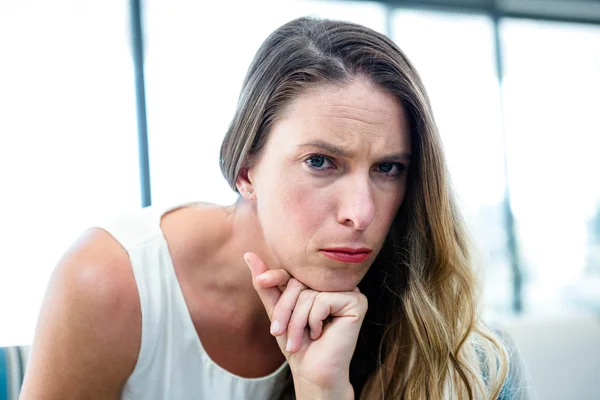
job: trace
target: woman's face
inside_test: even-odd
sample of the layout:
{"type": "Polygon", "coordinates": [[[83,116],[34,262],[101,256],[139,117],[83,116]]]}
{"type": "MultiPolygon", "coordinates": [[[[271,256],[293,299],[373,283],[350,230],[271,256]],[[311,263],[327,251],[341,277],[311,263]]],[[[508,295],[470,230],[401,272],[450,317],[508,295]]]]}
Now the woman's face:
{"type": "Polygon", "coordinates": [[[257,216],[273,263],[269,268],[282,268],[309,287],[319,291],[350,291],[356,287],[378,254],[405,195],[411,147],[410,127],[402,105],[396,98],[364,79],[357,79],[342,87],[330,85],[322,86],[300,95],[273,127],[260,159],[248,172],[248,179],[255,194],[257,216]]]}

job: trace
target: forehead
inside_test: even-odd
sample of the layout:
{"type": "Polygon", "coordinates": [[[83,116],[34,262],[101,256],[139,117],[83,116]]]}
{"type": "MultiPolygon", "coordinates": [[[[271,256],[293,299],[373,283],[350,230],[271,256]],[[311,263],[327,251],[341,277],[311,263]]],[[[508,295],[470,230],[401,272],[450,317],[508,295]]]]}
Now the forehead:
{"type": "Polygon", "coordinates": [[[274,124],[269,140],[279,145],[290,145],[312,140],[325,140],[355,150],[376,152],[393,151],[410,151],[410,139],[409,126],[403,106],[395,96],[364,79],[356,79],[342,86],[325,85],[314,88],[300,95],[292,102],[284,116],[274,124]]]}

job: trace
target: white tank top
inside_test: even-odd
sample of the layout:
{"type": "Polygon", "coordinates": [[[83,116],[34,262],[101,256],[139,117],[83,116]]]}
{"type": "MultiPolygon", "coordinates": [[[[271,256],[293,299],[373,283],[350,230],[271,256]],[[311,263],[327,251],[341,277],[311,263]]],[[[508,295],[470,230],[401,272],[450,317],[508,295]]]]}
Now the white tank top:
{"type": "Polygon", "coordinates": [[[244,378],[228,372],[213,362],[204,350],[196,331],[176,276],[165,238],[160,227],[162,214],[180,207],[158,208],[153,205],[99,226],[111,234],[126,250],[129,256],[139,294],[142,315],[141,346],[136,365],[121,394],[121,400],[159,400],[212,399],[217,400],[268,399],[281,388],[288,371],[287,362],[270,375],[259,378],[244,378]]]}

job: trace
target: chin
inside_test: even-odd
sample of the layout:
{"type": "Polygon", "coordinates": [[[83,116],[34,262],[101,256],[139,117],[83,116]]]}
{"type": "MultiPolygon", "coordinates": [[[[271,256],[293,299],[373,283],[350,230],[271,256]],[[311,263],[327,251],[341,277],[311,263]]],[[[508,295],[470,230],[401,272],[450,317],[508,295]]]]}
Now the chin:
{"type": "Polygon", "coordinates": [[[313,290],[321,292],[346,292],[354,290],[357,286],[361,279],[363,274],[358,275],[356,271],[350,271],[346,269],[338,269],[319,268],[312,271],[306,276],[297,277],[297,279],[313,290]]]}

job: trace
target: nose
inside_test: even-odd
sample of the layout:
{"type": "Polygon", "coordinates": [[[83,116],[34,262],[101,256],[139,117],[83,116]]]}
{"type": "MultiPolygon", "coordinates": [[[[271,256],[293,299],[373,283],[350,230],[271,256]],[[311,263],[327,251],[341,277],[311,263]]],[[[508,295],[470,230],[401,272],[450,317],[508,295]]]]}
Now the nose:
{"type": "Polygon", "coordinates": [[[337,218],[339,223],[352,227],[357,230],[364,230],[371,224],[375,216],[376,209],[370,179],[365,177],[358,179],[354,179],[349,182],[345,182],[343,191],[341,189],[341,198],[339,202],[338,214],[337,218]]]}

